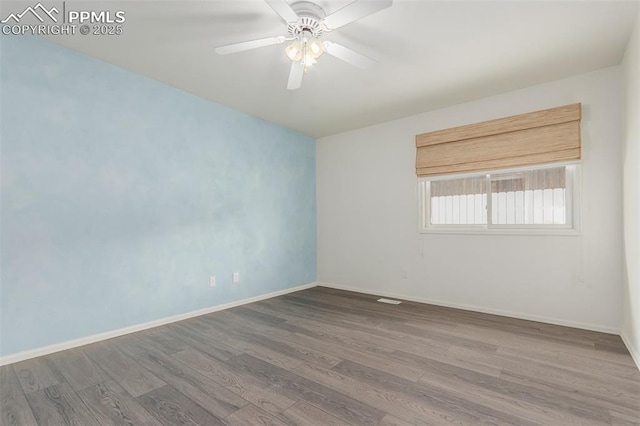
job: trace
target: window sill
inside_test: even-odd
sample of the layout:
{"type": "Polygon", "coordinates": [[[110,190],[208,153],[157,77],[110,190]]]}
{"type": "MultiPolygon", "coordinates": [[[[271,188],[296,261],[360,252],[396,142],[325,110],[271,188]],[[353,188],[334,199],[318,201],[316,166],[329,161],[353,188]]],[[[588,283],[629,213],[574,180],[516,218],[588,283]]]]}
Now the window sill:
{"type": "Polygon", "coordinates": [[[464,235],[503,235],[526,236],[581,236],[582,234],[579,230],[570,228],[554,229],[506,229],[502,228],[484,229],[471,229],[467,228],[465,229],[424,229],[420,231],[420,234],[441,234],[464,235]]]}

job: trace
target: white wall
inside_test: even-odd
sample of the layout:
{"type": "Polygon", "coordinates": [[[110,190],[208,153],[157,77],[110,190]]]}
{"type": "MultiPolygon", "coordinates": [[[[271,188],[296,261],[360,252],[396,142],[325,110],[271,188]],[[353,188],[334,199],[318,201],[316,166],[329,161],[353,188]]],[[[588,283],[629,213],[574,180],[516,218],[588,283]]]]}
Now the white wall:
{"type": "Polygon", "coordinates": [[[606,69],[374,126],[319,139],[317,147],[318,245],[319,281],[358,290],[534,319],[617,333],[620,328],[620,304],[622,288],[622,192],[621,188],[622,70],[620,66],[606,69]],[[576,102],[583,103],[583,206],[582,211],[583,231],[581,236],[422,235],[418,234],[417,180],[414,169],[416,134],[576,102]]]}
{"type": "Polygon", "coordinates": [[[622,334],[640,369],[640,208],[640,175],[639,171],[640,159],[640,11],[638,21],[627,48],[623,64],[625,76],[625,114],[626,118],[623,149],[623,171],[624,179],[623,183],[624,193],[623,197],[624,211],[624,261],[625,267],[623,285],[622,334]]]}

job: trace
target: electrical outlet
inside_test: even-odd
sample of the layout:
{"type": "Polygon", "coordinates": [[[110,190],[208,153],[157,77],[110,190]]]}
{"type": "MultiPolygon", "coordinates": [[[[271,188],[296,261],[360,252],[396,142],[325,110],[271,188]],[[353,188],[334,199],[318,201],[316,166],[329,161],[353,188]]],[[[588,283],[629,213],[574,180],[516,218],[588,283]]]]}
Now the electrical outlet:
{"type": "Polygon", "coordinates": [[[214,276],[210,276],[209,285],[211,287],[215,287],[216,285],[216,277],[214,276]]]}
{"type": "Polygon", "coordinates": [[[232,275],[232,282],[235,284],[239,283],[239,272],[234,272],[232,275]]]}

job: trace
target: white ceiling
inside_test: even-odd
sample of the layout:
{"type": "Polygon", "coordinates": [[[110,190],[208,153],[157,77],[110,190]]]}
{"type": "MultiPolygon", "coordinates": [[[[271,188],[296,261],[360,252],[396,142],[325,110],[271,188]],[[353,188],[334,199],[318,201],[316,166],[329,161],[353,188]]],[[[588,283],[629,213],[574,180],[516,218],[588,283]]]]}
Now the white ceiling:
{"type": "MultiPolygon", "coordinates": [[[[125,10],[127,18],[122,36],[53,36],[51,40],[105,61],[211,100],[314,137],[321,137],[589,71],[620,63],[634,23],[638,1],[519,1],[395,0],[391,7],[326,35],[323,39],[334,40],[376,59],[379,63],[373,70],[363,71],[324,54],[304,77],[302,88],[294,92],[286,89],[290,63],[284,54],[284,45],[277,45],[227,56],[217,56],[212,49],[220,45],[286,33],[286,25],[263,0],[151,1],[90,2],[90,9],[125,10]]],[[[347,4],[349,0],[318,0],[328,14],[347,4]]]]}

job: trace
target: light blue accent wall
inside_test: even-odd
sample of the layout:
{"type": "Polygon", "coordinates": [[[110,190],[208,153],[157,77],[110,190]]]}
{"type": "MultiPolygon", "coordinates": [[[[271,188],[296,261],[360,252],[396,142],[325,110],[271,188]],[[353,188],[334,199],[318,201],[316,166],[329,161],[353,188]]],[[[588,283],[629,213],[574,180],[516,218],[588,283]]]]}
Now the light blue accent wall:
{"type": "Polygon", "coordinates": [[[5,36],[1,40],[1,224],[0,355],[7,355],[292,287],[316,282],[316,236],[315,143],[313,139],[34,37],[5,36]],[[240,272],[240,285],[233,286],[230,279],[233,271],[240,272]],[[217,287],[209,288],[209,275],[217,276],[217,287]]]}

